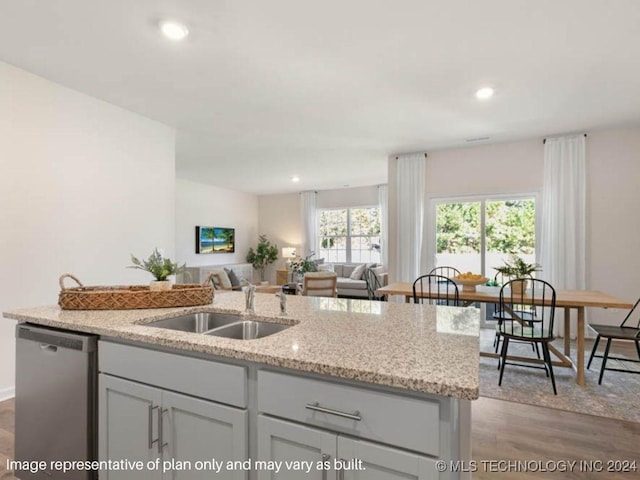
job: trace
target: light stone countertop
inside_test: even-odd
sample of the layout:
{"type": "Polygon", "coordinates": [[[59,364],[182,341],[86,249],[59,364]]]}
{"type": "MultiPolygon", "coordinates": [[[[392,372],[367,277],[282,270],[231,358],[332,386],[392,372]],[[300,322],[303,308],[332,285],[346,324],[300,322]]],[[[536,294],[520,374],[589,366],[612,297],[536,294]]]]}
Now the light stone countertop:
{"type": "Polygon", "coordinates": [[[216,294],[213,304],[199,307],[135,310],[73,311],[51,306],[13,310],[3,313],[6,318],[37,324],[183,350],[204,353],[363,382],[388,386],[414,391],[472,400],[479,397],[479,310],[474,308],[440,307],[332,298],[288,296],[288,316],[279,316],[279,299],[272,294],[256,294],[255,313],[246,318],[295,325],[279,333],[256,340],[239,340],[145,326],[152,321],[184,314],[205,311],[243,313],[245,300],[242,291],[216,294]]]}

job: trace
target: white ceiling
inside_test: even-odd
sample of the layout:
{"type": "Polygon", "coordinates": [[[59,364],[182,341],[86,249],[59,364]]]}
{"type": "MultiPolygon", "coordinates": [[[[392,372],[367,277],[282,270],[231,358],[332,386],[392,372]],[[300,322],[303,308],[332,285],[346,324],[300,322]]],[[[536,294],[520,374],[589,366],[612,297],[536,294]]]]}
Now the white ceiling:
{"type": "Polygon", "coordinates": [[[386,156],[393,153],[429,150],[465,145],[466,138],[489,136],[495,142],[635,123],[640,120],[640,1],[636,0],[339,0],[252,0],[0,0],[0,59],[64,85],[178,128],[177,170],[180,177],[256,193],[268,193],[377,184],[386,180],[386,156]],[[173,43],[160,36],[156,22],[166,18],[183,20],[191,31],[186,43],[173,43]],[[496,87],[494,99],[479,103],[472,94],[483,85],[496,87]],[[303,179],[296,185],[289,180],[294,173],[303,179]]]}

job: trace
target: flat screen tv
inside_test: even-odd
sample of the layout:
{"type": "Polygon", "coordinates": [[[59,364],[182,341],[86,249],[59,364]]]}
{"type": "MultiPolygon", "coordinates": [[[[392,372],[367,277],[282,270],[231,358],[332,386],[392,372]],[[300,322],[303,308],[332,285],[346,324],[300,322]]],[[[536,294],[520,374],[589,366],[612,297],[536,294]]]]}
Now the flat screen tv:
{"type": "Polygon", "coordinates": [[[235,228],[230,228],[214,227],[196,226],[196,253],[200,254],[213,253],[231,253],[235,252],[235,228]]]}

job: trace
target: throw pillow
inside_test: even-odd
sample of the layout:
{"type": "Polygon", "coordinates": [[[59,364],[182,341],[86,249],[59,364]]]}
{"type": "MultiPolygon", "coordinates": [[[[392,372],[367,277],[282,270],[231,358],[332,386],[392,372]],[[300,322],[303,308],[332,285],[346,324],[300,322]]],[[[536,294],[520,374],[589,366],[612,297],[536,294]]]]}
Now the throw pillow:
{"type": "Polygon", "coordinates": [[[214,285],[225,290],[231,290],[232,286],[228,275],[224,269],[220,269],[218,270],[213,270],[212,273],[218,274],[214,278],[214,285]],[[218,278],[219,282],[215,280],[218,278]]]}
{"type": "Polygon", "coordinates": [[[349,278],[353,280],[361,280],[366,267],[366,264],[362,264],[357,266],[356,266],[349,278]]]}
{"type": "Polygon", "coordinates": [[[236,273],[231,269],[224,268],[226,269],[224,269],[227,274],[232,287],[237,287],[241,284],[239,279],[236,273]]]}
{"type": "Polygon", "coordinates": [[[345,278],[350,278],[351,274],[352,274],[356,267],[356,265],[349,265],[345,264],[344,266],[343,264],[342,275],[345,278]]]}
{"type": "Polygon", "coordinates": [[[318,266],[318,271],[329,272],[334,272],[334,266],[331,264],[321,264],[319,265],[318,266]]]}

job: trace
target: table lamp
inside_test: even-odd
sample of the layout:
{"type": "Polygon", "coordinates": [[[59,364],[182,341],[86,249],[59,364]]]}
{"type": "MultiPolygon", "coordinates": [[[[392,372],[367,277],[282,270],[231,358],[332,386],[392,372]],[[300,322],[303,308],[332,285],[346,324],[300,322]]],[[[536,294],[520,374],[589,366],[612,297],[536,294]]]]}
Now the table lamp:
{"type": "Polygon", "coordinates": [[[287,270],[288,268],[289,270],[290,266],[291,259],[296,257],[296,249],[292,247],[283,247],[282,250],[282,257],[286,259],[287,259],[287,270]]]}

